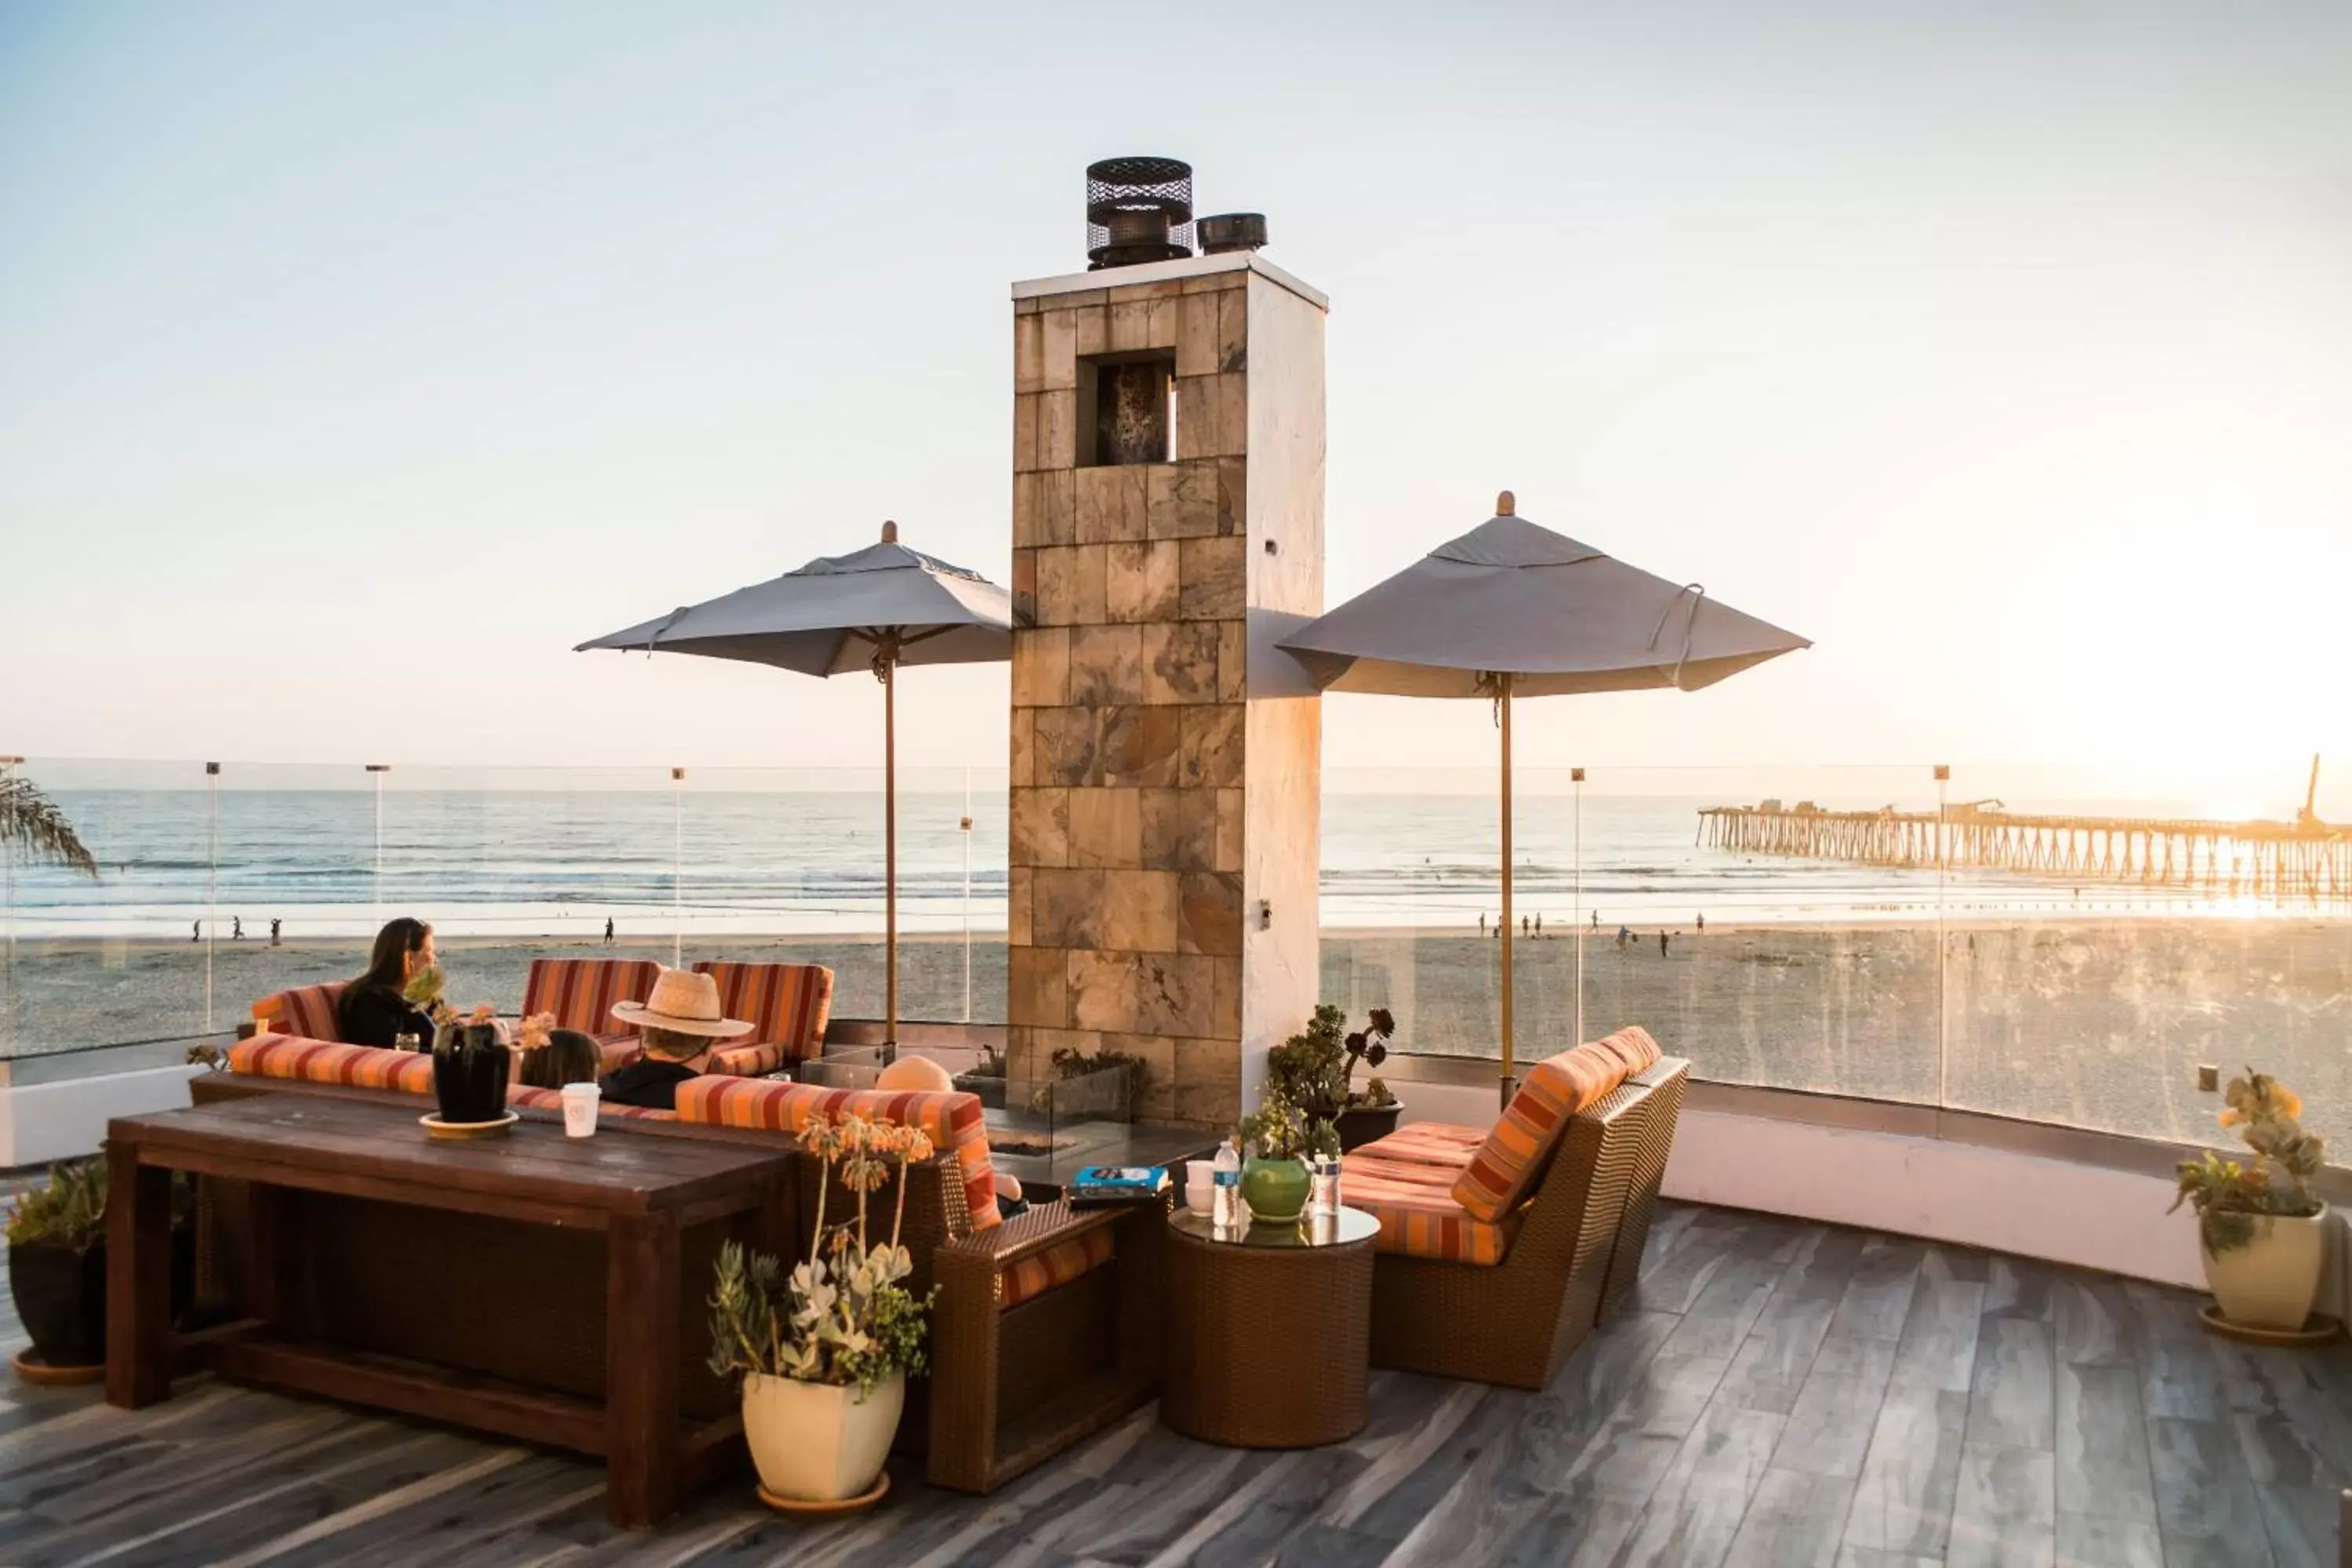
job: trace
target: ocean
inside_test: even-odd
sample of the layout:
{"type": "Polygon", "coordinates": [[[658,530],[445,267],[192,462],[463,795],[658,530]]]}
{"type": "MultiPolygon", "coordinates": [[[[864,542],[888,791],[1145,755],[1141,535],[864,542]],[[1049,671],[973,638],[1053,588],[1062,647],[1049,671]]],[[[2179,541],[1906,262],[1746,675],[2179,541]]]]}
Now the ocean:
{"type": "MultiPolygon", "coordinates": [[[[191,935],[207,917],[226,937],[236,921],[254,938],[279,919],[289,940],[365,935],[389,913],[419,913],[451,935],[583,935],[611,919],[624,934],[799,934],[879,931],[883,917],[883,821],[878,790],[387,787],[380,797],[366,788],[53,787],[51,794],[102,863],[96,882],[53,867],[14,866],[7,875],[5,917],[18,938],[164,938],[191,935]]],[[[2179,890],[2065,886],[2027,878],[1913,870],[1735,854],[1699,844],[1697,811],[1725,796],[1557,794],[1522,795],[1516,816],[1516,910],[1524,916],[1634,927],[1917,921],[1943,910],[1957,918],[2247,912],[2179,890]]],[[[1328,928],[1468,927],[1498,912],[1496,801],[1477,794],[1326,789],[1322,830],[1321,922],[1328,928]]],[[[1002,787],[967,796],[960,790],[902,790],[899,815],[899,920],[908,932],[1003,930],[1006,813],[1002,787]]]]}

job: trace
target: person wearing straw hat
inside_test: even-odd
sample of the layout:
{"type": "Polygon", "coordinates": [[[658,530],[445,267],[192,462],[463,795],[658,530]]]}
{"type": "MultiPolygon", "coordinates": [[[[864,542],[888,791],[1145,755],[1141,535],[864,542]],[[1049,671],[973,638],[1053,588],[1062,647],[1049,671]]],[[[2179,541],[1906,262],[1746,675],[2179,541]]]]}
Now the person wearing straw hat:
{"type": "Polygon", "coordinates": [[[637,1060],[610,1074],[603,1083],[603,1100],[611,1103],[666,1110],[674,1110],[677,1086],[706,1070],[709,1052],[718,1041],[739,1037],[751,1030],[752,1024],[722,1016],[715,980],[706,974],[661,966],[650,995],[644,1001],[615,1004],[612,1016],[639,1031],[646,1050],[637,1060]]]}

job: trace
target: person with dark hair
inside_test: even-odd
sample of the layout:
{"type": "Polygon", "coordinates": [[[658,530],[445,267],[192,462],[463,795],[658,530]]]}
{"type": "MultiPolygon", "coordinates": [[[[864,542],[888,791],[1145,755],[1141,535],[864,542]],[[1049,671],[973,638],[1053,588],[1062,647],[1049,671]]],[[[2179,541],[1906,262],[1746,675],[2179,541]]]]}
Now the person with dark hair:
{"type": "Polygon", "coordinates": [[[550,1029],[545,1045],[518,1051],[517,1080],[526,1085],[559,1090],[570,1083],[597,1083],[602,1072],[602,1052],[593,1037],[579,1030],[550,1029]]]}
{"type": "Polygon", "coordinates": [[[385,923],[375,939],[368,969],[347,985],[337,1004],[338,1024],[343,1043],[393,1048],[402,1035],[415,1036],[419,1048],[430,1049],[436,1030],[431,1016],[406,999],[405,987],[415,975],[434,967],[436,961],[431,926],[412,917],[398,917],[385,923]]]}
{"type": "Polygon", "coordinates": [[[751,1023],[722,1017],[716,982],[709,975],[661,966],[650,995],[644,1001],[614,1004],[611,1016],[639,1031],[646,1050],[641,1058],[612,1073],[603,1083],[603,1100],[609,1103],[673,1110],[677,1087],[706,1070],[709,1053],[720,1040],[740,1037],[754,1027],[751,1023]]]}

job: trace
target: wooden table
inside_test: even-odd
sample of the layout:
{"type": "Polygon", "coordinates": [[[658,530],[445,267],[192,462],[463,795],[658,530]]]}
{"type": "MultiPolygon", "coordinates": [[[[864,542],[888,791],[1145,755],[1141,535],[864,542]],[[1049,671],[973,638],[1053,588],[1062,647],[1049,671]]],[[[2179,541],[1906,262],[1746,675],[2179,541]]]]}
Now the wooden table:
{"type": "Polygon", "coordinates": [[[1377,1218],[1363,1211],[1342,1207],[1335,1216],[1302,1217],[1294,1223],[1220,1228],[1196,1211],[1178,1209],[1170,1217],[1163,1268],[1166,1286],[1160,1415],[1168,1426],[1187,1436],[1234,1447],[1307,1447],[1344,1441],[1366,1425],[1371,1296],[1377,1218]]]}
{"type": "Polygon", "coordinates": [[[110,1404],[133,1409],[169,1398],[175,1346],[170,1321],[170,1182],[173,1170],[254,1184],[255,1321],[205,1344],[201,1359],[226,1374],[604,1457],[609,1515],[617,1525],[648,1526],[676,1510],[681,1489],[733,1462],[740,1453],[740,1415],[691,1426],[680,1418],[680,1231],[737,1215],[765,1250],[790,1250],[790,1237],[766,1234],[791,1167],[781,1150],[604,1130],[589,1140],[566,1139],[559,1123],[526,1119],[505,1136],[466,1143],[432,1141],[419,1124],[420,1100],[373,1103],[289,1094],[267,1095],[110,1121],[107,1143],[110,1176],[107,1392],[110,1404]],[[275,1294],[302,1244],[274,1194],[319,1193],[535,1225],[597,1229],[606,1236],[604,1398],[598,1402],[273,1332],[275,1294]]]}

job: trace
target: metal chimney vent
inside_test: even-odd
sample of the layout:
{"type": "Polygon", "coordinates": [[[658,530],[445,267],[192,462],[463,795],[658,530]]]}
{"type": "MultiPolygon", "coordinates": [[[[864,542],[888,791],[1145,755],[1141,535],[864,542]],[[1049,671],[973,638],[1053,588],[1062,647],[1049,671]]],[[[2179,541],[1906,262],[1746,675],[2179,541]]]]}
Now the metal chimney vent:
{"type": "Polygon", "coordinates": [[[1265,215],[1255,213],[1234,213],[1203,217],[1198,220],[1196,227],[1203,254],[1223,254],[1234,252],[1255,252],[1267,245],[1267,228],[1265,215]]]}
{"type": "Polygon", "coordinates": [[[1087,167],[1087,237],[1090,271],[1192,256],[1192,167],[1180,160],[1133,155],[1099,161],[1087,167]]]}

